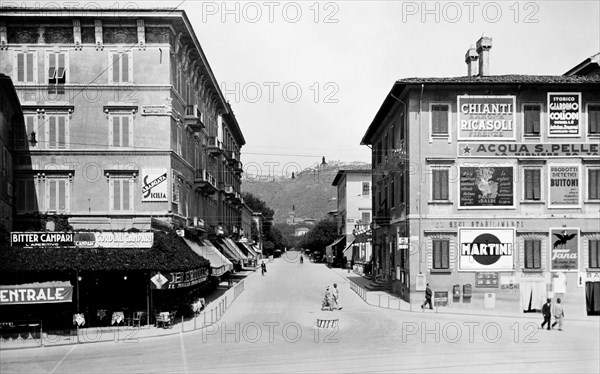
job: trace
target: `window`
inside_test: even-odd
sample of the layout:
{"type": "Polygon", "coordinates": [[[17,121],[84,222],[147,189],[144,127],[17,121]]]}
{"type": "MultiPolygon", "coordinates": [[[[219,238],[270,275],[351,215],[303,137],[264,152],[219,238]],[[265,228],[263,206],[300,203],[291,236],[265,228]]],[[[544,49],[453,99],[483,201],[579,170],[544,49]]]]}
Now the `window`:
{"type": "Polygon", "coordinates": [[[404,193],[405,191],[405,179],[404,174],[401,174],[399,177],[398,196],[398,200],[400,204],[404,204],[405,202],[405,197],[404,193]]]}
{"type": "Polygon", "coordinates": [[[589,268],[600,268],[600,240],[596,239],[588,241],[589,247],[589,268]]]}
{"type": "Polygon", "coordinates": [[[600,169],[594,168],[590,168],[588,171],[588,200],[600,200],[600,169]]]}
{"type": "Polygon", "coordinates": [[[600,104],[589,104],[587,108],[588,128],[588,135],[600,135],[600,104]]]}
{"type": "Polygon", "coordinates": [[[110,211],[121,211],[125,212],[133,210],[133,178],[125,176],[113,176],[110,178],[109,189],[110,211]]]}
{"type": "Polygon", "coordinates": [[[109,83],[127,83],[133,81],[132,77],[133,73],[132,68],[132,53],[124,53],[114,52],[109,54],[110,58],[109,65],[109,83]]]}
{"type": "Polygon", "coordinates": [[[433,200],[449,200],[449,195],[448,188],[449,190],[448,177],[448,169],[434,169],[433,171],[432,192],[432,196],[433,200]]]}
{"type": "Polygon", "coordinates": [[[529,104],[523,106],[524,123],[524,127],[525,135],[536,136],[540,136],[540,125],[541,105],[537,104],[529,104]]]}
{"type": "Polygon", "coordinates": [[[540,182],[541,174],[541,170],[538,168],[530,168],[524,170],[524,196],[525,200],[535,200],[537,201],[541,199],[541,180],[540,182]]]}
{"type": "Polygon", "coordinates": [[[182,149],[183,135],[181,126],[177,125],[177,154],[181,156],[182,156],[182,149]]]}
{"type": "Polygon", "coordinates": [[[389,148],[390,150],[389,141],[389,137],[387,133],[384,137],[383,146],[383,154],[386,158],[386,161],[389,154],[389,148]]]}
{"type": "Polygon", "coordinates": [[[129,113],[128,114],[120,113],[122,114],[117,113],[115,114],[111,114],[109,118],[109,145],[113,147],[131,147],[133,144],[133,115],[129,113]]]}
{"type": "Polygon", "coordinates": [[[36,52],[27,52],[25,53],[16,53],[15,57],[16,57],[15,65],[16,67],[16,74],[15,81],[21,83],[37,83],[37,59],[36,52]]]}
{"type": "Polygon", "coordinates": [[[541,240],[525,240],[524,245],[525,243],[525,247],[524,258],[525,262],[524,265],[525,269],[541,269],[541,240]]]}
{"type": "Polygon", "coordinates": [[[69,120],[68,115],[64,114],[51,114],[46,116],[46,141],[48,149],[68,149],[69,131],[69,120]]]}
{"type": "Polygon", "coordinates": [[[35,144],[30,142],[30,140],[35,139],[37,141],[37,115],[24,113],[23,117],[24,121],[24,126],[16,125],[16,133],[15,146],[19,148],[35,148],[35,144]],[[33,131],[36,134],[32,136],[33,131]]]}
{"type": "Polygon", "coordinates": [[[69,179],[66,177],[48,177],[46,184],[46,195],[47,209],[48,211],[63,212],[69,211],[70,188],[69,183],[69,179]]]}
{"type": "Polygon", "coordinates": [[[449,240],[433,240],[433,269],[449,269],[449,240]]]}
{"type": "Polygon", "coordinates": [[[370,217],[370,213],[368,212],[362,212],[361,215],[361,221],[363,225],[367,225],[370,224],[371,219],[370,217]]]}
{"type": "Polygon", "coordinates": [[[56,94],[64,94],[64,85],[66,81],[66,74],[68,63],[68,56],[66,52],[49,52],[47,55],[46,65],[47,67],[47,72],[48,92],[56,94]]]}
{"type": "Polygon", "coordinates": [[[382,144],[380,141],[377,145],[375,152],[376,164],[380,164],[382,159],[382,144]]]}
{"type": "Polygon", "coordinates": [[[445,104],[431,104],[431,132],[433,136],[448,136],[449,111],[449,106],[445,104]]]}
{"type": "Polygon", "coordinates": [[[393,179],[391,180],[390,189],[390,194],[391,192],[390,199],[390,207],[395,207],[395,197],[396,193],[395,188],[395,180],[393,179]]]}
{"type": "Polygon", "coordinates": [[[370,194],[370,183],[368,182],[362,182],[362,195],[365,196],[369,196],[370,194]]]}
{"type": "Polygon", "coordinates": [[[19,212],[31,212],[37,210],[37,199],[35,183],[32,175],[28,179],[18,179],[16,182],[16,187],[15,191],[16,197],[16,210],[19,212]]]}

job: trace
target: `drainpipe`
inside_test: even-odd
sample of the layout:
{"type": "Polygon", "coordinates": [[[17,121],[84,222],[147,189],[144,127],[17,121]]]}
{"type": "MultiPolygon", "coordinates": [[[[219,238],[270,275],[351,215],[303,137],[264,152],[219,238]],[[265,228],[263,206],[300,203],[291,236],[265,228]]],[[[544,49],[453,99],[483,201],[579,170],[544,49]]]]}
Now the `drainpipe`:
{"type": "MultiPolygon", "coordinates": [[[[422,223],[422,198],[421,191],[420,187],[417,193],[418,199],[418,212],[419,216],[418,220],[419,234],[419,274],[422,274],[422,247],[421,243],[422,223]]],[[[418,138],[419,142],[419,166],[422,167],[422,145],[421,141],[422,135],[422,103],[424,87],[424,84],[421,84],[421,89],[419,105],[419,134],[418,138]]]]}

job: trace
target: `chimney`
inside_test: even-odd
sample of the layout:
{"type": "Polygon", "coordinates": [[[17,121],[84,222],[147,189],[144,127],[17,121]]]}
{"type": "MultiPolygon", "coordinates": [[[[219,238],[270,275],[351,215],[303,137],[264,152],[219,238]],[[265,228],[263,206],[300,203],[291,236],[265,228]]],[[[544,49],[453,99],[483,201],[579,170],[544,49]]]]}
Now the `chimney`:
{"type": "Polygon", "coordinates": [[[465,61],[468,67],[468,76],[476,76],[478,73],[478,68],[477,61],[479,57],[474,46],[472,44],[471,46],[465,55],[465,61]]]}
{"type": "Polygon", "coordinates": [[[479,55],[479,76],[487,76],[490,74],[489,67],[489,51],[492,46],[492,39],[483,34],[476,44],[476,50],[479,55]]]}

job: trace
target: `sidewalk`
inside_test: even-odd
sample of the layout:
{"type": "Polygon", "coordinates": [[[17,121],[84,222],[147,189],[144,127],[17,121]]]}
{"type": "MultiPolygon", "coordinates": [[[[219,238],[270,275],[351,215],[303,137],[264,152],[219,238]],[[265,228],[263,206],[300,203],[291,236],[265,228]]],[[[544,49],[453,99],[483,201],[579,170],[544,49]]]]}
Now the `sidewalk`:
{"type": "Polygon", "coordinates": [[[237,272],[233,287],[228,287],[226,282],[221,282],[215,291],[205,297],[206,305],[203,311],[193,318],[176,317],[175,321],[170,328],[157,327],[153,325],[144,325],[140,327],[126,326],[113,326],[72,329],[69,333],[62,335],[42,332],[42,339],[30,336],[26,339],[18,338],[8,338],[0,337],[0,350],[31,348],[38,348],[44,346],[54,346],[115,341],[114,342],[134,343],[141,339],[166,336],[187,332],[198,331],[207,326],[219,321],[238,296],[244,291],[244,278],[254,272],[237,272]]]}
{"type": "MultiPolygon", "coordinates": [[[[400,299],[395,295],[388,291],[370,291],[365,287],[373,281],[351,271],[349,274],[347,269],[331,268],[330,270],[334,272],[349,283],[350,288],[369,305],[386,309],[398,310],[404,312],[467,315],[477,315],[494,317],[515,318],[534,320],[541,323],[542,318],[541,313],[522,313],[497,309],[488,309],[482,308],[476,304],[454,303],[450,302],[447,307],[436,307],[435,305],[433,310],[426,309],[426,310],[421,309],[422,300],[410,303],[400,299]]],[[[577,316],[573,318],[568,318],[569,321],[575,321],[596,322],[600,320],[599,316],[577,316]]]]}

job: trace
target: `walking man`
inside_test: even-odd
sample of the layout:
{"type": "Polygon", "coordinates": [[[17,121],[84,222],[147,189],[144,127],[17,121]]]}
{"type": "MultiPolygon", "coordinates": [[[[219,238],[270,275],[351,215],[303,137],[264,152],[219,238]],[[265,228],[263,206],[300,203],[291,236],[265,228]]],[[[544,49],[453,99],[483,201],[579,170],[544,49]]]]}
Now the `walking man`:
{"type": "Polygon", "coordinates": [[[542,309],[542,313],[544,318],[544,322],[541,325],[542,330],[547,323],[548,325],[547,329],[550,330],[551,328],[551,300],[552,299],[548,298],[546,303],[543,305],[542,309]]]}
{"type": "Polygon", "coordinates": [[[264,276],[267,271],[266,269],[266,265],[265,262],[262,262],[261,267],[261,272],[263,276],[264,276]]]}
{"type": "Polygon", "coordinates": [[[335,282],[331,291],[332,295],[332,309],[336,309],[341,310],[342,308],[339,304],[339,291],[335,282]]]}
{"type": "Polygon", "coordinates": [[[555,318],[555,322],[552,325],[552,329],[557,323],[558,325],[558,330],[562,332],[562,323],[564,316],[564,310],[562,305],[561,304],[561,299],[557,297],[556,303],[553,308],[552,314],[553,313],[555,318]]]}
{"type": "Polygon", "coordinates": [[[422,309],[424,309],[425,305],[429,304],[429,309],[433,309],[432,304],[432,291],[428,282],[426,286],[425,296],[425,300],[423,304],[421,306],[422,309]]]}

